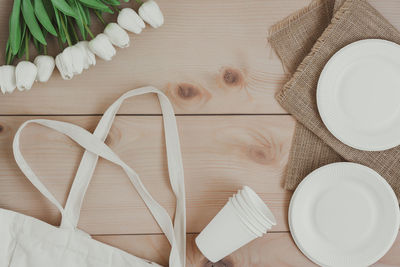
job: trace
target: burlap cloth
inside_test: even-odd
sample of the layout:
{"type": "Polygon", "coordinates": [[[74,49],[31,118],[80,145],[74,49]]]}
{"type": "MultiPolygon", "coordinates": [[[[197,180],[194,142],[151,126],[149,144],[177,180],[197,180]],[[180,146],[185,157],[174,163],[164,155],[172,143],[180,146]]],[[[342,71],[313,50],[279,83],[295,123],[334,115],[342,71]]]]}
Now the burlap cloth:
{"type": "Polygon", "coordinates": [[[294,190],[304,177],[316,168],[333,162],[344,161],[356,162],[374,169],[386,179],[400,200],[400,147],[380,152],[369,152],[357,150],[342,143],[331,134],[324,125],[319,115],[316,103],[316,90],[319,76],[325,64],[336,51],[357,40],[375,38],[389,40],[400,44],[400,33],[378,12],[368,3],[364,0],[315,0],[307,7],[299,11],[270,28],[269,42],[280,58],[286,70],[292,74],[291,78],[277,94],[276,98],[281,105],[297,119],[293,142],[287,167],[285,189],[294,190]]]}

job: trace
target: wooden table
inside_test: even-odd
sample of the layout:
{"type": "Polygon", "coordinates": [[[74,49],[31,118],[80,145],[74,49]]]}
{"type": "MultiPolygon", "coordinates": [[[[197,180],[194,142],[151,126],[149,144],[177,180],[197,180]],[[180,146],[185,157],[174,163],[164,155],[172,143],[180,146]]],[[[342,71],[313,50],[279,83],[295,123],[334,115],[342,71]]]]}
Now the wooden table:
{"type": "MultiPolygon", "coordinates": [[[[130,48],[119,51],[111,63],[99,60],[96,66],[70,81],[63,81],[57,72],[47,84],[38,84],[29,92],[0,96],[0,207],[18,211],[58,226],[60,216],[54,207],[38,193],[19,170],[12,156],[11,142],[17,129],[25,120],[39,117],[68,121],[93,130],[105,108],[126,90],[150,84],[162,89],[170,98],[176,111],[183,152],[187,194],[188,266],[309,266],[313,265],[295,246],[288,231],[287,211],[291,193],[283,189],[283,174],[289,152],[294,125],[294,119],[282,109],[274,98],[274,94],[287,80],[279,60],[266,42],[268,28],[275,22],[307,4],[310,0],[241,0],[219,1],[158,0],[166,18],[165,26],[157,30],[148,28],[139,36],[131,36],[132,44],[130,48]],[[268,204],[277,218],[278,224],[269,234],[247,245],[217,264],[210,264],[195,247],[194,238],[220,209],[231,195],[243,185],[248,185],[256,190],[268,204]]],[[[168,261],[169,249],[167,241],[123,172],[117,167],[101,159],[84,201],[79,227],[99,240],[120,248],[138,256],[166,265],[168,261]]],[[[129,101],[123,106],[106,142],[139,173],[152,194],[172,215],[175,203],[168,182],[160,112],[155,96],[144,96],[129,101]]],[[[83,151],[70,140],[41,126],[29,126],[24,133],[22,140],[23,152],[29,163],[60,202],[64,203],[83,151]]],[[[371,0],[372,4],[400,30],[400,2],[396,0],[371,0]]],[[[0,32],[1,48],[5,43],[12,0],[1,0],[0,32]]],[[[377,266],[400,266],[400,237],[395,245],[377,266]]]]}

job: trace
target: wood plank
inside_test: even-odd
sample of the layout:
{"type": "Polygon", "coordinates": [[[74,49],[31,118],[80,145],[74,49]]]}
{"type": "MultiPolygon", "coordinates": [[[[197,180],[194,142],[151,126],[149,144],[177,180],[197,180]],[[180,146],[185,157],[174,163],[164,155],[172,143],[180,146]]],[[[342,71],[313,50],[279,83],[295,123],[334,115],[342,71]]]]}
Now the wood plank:
{"type": "MultiPolygon", "coordinates": [[[[300,266],[305,267],[317,266],[305,257],[295,245],[289,233],[269,233],[261,238],[257,239],[243,247],[221,261],[215,264],[211,264],[200,252],[197,248],[194,241],[196,235],[192,234],[187,235],[187,267],[232,267],[236,266],[241,267],[248,266],[255,267],[278,266],[300,266]]],[[[170,247],[165,237],[161,235],[114,235],[110,236],[95,236],[94,238],[100,241],[119,248],[139,257],[151,260],[163,265],[167,267],[170,247]]],[[[400,266],[400,234],[391,249],[379,262],[373,265],[376,267],[387,267],[400,266]]]]}
{"type": "MultiPolygon", "coordinates": [[[[149,84],[164,90],[171,98],[178,113],[268,113],[284,112],[274,99],[273,94],[285,79],[279,59],[272,55],[266,44],[267,29],[274,22],[304,5],[309,0],[278,0],[266,1],[260,0],[251,2],[236,0],[227,2],[181,0],[177,1],[159,0],[158,2],[165,15],[166,23],[162,28],[155,30],[148,28],[140,36],[131,34],[132,44],[128,49],[120,50],[111,63],[98,60],[97,66],[70,81],[63,81],[57,72],[47,84],[38,84],[29,92],[16,92],[10,96],[0,97],[0,114],[101,114],[110,102],[129,89],[149,84]]],[[[124,108],[120,113],[151,113],[157,111],[156,105],[152,99],[146,98],[124,108]]],[[[8,18],[13,1],[1,0],[0,21],[0,38],[4,44],[7,38],[8,18]]]]}
{"type": "MultiPolygon", "coordinates": [[[[30,92],[18,93],[8,96],[0,96],[0,114],[101,114],[111,101],[127,90],[150,84],[164,90],[170,97],[178,113],[280,113],[285,112],[274,99],[274,92],[283,85],[287,78],[284,74],[279,59],[273,54],[266,41],[267,31],[271,25],[292,12],[306,5],[310,0],[255,0],[251,1],[233,0],[228,2],[207,0],[199,1],[178,0],[174,1],[158,0],[160,5],[165,14],[166,24],[158,30],[148,29],[139,36],[132,36],[132,47],[120,51],[112,62],[104,62],[99,60],[97,66],[70,81],[63,81],[57,72],[47,84],[37,84],[30,92]]],[[[396,27],[400,29],[400,2],[396,0],[370,0],[396,27]]],[[[120,113],[158,113],[157,105],[149,96],[142,99],[132,100],[131,105],[125,105],[120,113]]],[[[1,5],[0,14],[0,47],[4,47],[8,33],[8,16],[11,9],[12,1],[0,0],[1,5]]]]}
{"type": "MultiPolygon", "coordinates": [[[[199,232],[223,206],[229,197],[242,186],[246,184],[255,189],[269,205],[277,218],[278,226],[274,227],[274,231],[287,230],[286,216],[288,203],[291,194],[282,188],[282,174],[286,163],[291,141],[294,122],[290,116],[195,116],[183,116],[178,119],[186,177],[188,225],[188,232],[199,232]]],[[[86,196],[79,227],[92,234],[119,234],[160,233],[159,229],[122,170],[118,167],[101,160],[86,196]]],[[[161,120],[161,116],[118,116],[107,142],[121,157],[141,175],[143,181],[153,195],[172,215],[175,203],[168,181],[161,120]]],[[[83,150],[62,135],[41,126],[31,125],[22,133],[22,152],[37,174],[61,203],[66,202],[66,193],[69,189],[83,150]]],[[[33,117],[3,116],[0,120],[0,207],[21,212],[54,224],[59,223],[59,216],[55,208],[38,193],[22,174],[14,162],[12,155],[12,140],[15,132],[22,122],[33,117]]],[[[99,118],[92,116],[49,117],[50,118],[74,123],[91,130],[95,127],[99,118]]]]}
{"type": "Polygon", "coordinates": [[[368,0],[368,2],[382,14],[391,24],[399,30],[400,30],[400,20],[399,16],[400,10],[400,2],[395,0],[393,1],[368,0]]]}

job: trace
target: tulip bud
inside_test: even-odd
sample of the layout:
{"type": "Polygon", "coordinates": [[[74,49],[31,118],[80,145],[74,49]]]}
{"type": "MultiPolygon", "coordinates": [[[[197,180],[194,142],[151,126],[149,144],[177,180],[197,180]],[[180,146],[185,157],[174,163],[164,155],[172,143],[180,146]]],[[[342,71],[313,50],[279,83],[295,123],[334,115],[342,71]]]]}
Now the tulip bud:
{"type": "Polygon", "coordinates": [[[46,55],[40,55],[35,58],[34,63],[36,65],[37,69],[37,73],[36,80],[40,82],[47,82],[49,79],[53,71],[55,66],[55,62],[53,57],[46,55]]]}
{"type": "Polygon", "coordinates": [[[83,67],[84,69],[88,69],[91,66],[96,64],[96,60],[95,56],[90,50],[88,44],[90,43],[87,41],[81,41],[74,45],[80,49],[83,56],[83,67]]]}
{"type": "Polygon", "coordinates": [[[120,26],[126,30],[132,32],[136,34],[140,34],[145,27],[145,24],[141,17],[132,9],[130,8],[124,8],[119,12],[118,16],[117,21],[120,26]]]}
{"type": "Polygon", "coordinates": [[[73,71],[72,58],[69,56],[66,57],[64,52],[58,54],[55,59],[55,63],[61,75],[64,80],[68,80],[72,79],[73,75],[73,71]]]}
{"type": "Polygon", "coordinates": [[[19,91],[21,91],[30,90],[36,78],[37,74],[37,69],[36,65],[29,61],[22,61],[17,64],[15,71],[16,85],[19,91]]]}
{"type": "Polygon", "coordinates": [[[96,55],[104,60],[108,61],[112,59],[112,58],[116,53],[116,51],[106,34],[100,33],[102,34],[99,34],[93,39],[89,42],[89,49],[96,55]]]}
{"type": "Polygon", "coordinates": [[[77,74],[81,74],[83,70],[83,64],[84,66],[83,58],[83,54],[80,48],[79,48],[75,46],[72,46],[65,48],[63,52],[64,56],[65,57],[71,57],[72,61],[72,71],[74,75],[77,74]]]}
{"type": "Polygon", "coordinates": [[[129,46],[130,40],[128,35],[127,32],[116,23],[109,23],[105,28],[104,32],[108,37],[112,44],[121,48],[125,48],[129,46]]]}
{"type": "Polygon", "coordinates": [[[164,21],[164,18],[162,13],[157,3],[153,0],[148,0],[150,1],[147,1],[141,5],[138,11],[140,16],[143,20],[149,24],[154,28],[157,28],[163,25],[164,21]]]}
{"type": "Polygon", "coordinates": [[[11,93],[15,90],[16,86],[15,71],[15,67],[11,65],[3,65],[5,66],[1,66],[0,69],[1,90],[3,94],[7,93],[11,93]]]}
{"type": "Polygon", "coordinates": [[[55,63],[61,74],[62,78],[67,80],[72,79],[73,76],[77,74],[81,74],[83,70],[85,62],[84,62],[86,55],[82,50],[82,49],[76,46],[70,46],[65,48],[63,52],[56,56],[55,63]]]}

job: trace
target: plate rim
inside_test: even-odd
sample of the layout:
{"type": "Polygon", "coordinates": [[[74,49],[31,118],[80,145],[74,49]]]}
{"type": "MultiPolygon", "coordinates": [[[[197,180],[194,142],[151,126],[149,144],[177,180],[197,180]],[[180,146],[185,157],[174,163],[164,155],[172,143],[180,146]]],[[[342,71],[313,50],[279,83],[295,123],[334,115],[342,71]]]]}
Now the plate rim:
{"type": "Polygon", "coordinates": [[[345,46],[340,49],[335,53],[333,55],[324,66],[319,77],[317,85],[316,94],[316,102],[319,115],[323,123],[330,133],[337,139],[344,144],[351,147],[359,150],[368,151],[382,151],[390,149],[396,147],[400,145],[400,138],[396,141],[394,141],[385,145],[376,146],[376,145],[372,147],[367,144],[361,145],[352,143],[347,140],[340,134],[338,134],[338,131],[331,125],[327,119],[328,116],[324,115],[323,108],[321,108],[322,97],[320,88],[322,87],[321,83],[322,79],[326,77],[328,70],[329,66],[333,64],[333,61],[344,53],[349,49],[355,46],[364,44],[365,43],[378,43],[387,44],[400,49],[400,45],[394,42],[383,39],[363,39],[351,43],[345,46]]]}
{"type": "MultiPolygon", "coordinates": [[[[357,163],[347,162],[338,162],[325,165],[316,169],[307,175],[299,184],[295,190],[290,200],[288,212],[288,221],[290,233],[298,249],[308,258],[313,262],[321,266],[333,266],[328,264],[321,262],[312,255],[305,250],[301,245],[298,239],[295,234],[293,223],[293,215],[292,217],[294,203],[299,192],[304,187],[308,180],[315,176],[321,169],[329,168],[334,166],[338,166],[351,165],[357,168],[363,168],[373,172],[375,177],[383,182],[384,186],[389,189],[390,193],[395,204],[395,206],[399,207],[399,202],[392,188],[389,184],[381,175],[371,168],[357,163]]],[[[400,236],[399,231],[396,231],[387,247],[384,248],[380,254],[374,257],[374,261],[366,264],[369,266],[375,263],[381,259],[391,248],[395,242],[398,235],[400,236]]],[[[400,208],[396,210],[396,221],[397,229],[400,229],[400,208]]]]}

